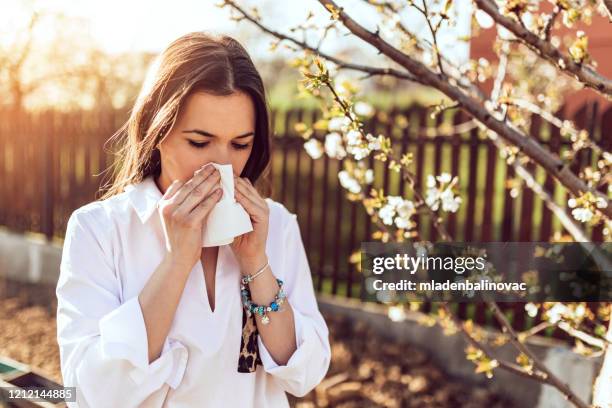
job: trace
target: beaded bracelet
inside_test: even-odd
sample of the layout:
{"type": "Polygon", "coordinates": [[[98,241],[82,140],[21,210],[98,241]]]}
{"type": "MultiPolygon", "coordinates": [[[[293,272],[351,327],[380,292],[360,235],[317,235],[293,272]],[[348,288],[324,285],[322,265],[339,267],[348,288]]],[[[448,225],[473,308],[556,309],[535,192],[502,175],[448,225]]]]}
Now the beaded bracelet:
{"type": "Polygon", "coordinates": [[[252,313],[260,315],[263,324],[269,324],[269,317],[266,312],[280,311],[286,297],[286,296],[283,290],[283,281],[277,278],[276,280],[279,286],[279,290],[274,299],[268,306],[258,305],[252,302],[250,296],[250,291],[245,283],[241,283],[241,290],[243,307],[245,308],[248,316],[250,317],[252,313]]]}
{"type": "Polygon", "coordinates": [[[247,275],[243,277],[242,276],[241,282],[245,285],[249,283],[254,280],[257,276],[265,271],[265,270],[269,265],[269,261],[268,261],[265,266],[260,269],[255,273],[251,275],[247,275]]]}

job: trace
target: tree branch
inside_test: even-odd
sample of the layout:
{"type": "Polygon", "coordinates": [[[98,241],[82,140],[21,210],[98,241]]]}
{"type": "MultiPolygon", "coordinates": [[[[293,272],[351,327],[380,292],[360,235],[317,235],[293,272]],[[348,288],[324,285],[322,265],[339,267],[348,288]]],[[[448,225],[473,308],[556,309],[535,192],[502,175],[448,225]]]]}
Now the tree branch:
{"type": "Polygon", "coordinates": [[[586,65],[576,63],[573,59],[561,52],[549,42],[544,40],[534,33],[528,30],[516,21],[499,13],[497,5],[489,0],[474,0],[478,7],[490,15],[493,20],[507,29],[538,54],[553,64],[564,72],[570,74],[589,87],[608,97],[612,97],[612,80],[601,75],[586,65]]]}
{"type": "Polygon", "coordinates": [[[602,0],[603,5],[606,11],[611,23],[612,23],[612,0],[602,0]]]}

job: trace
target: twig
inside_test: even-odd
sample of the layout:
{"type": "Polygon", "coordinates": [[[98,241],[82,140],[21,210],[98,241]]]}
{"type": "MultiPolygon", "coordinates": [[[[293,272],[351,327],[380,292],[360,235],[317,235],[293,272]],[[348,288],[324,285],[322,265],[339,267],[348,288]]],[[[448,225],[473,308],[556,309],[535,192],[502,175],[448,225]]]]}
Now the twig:
{"type": "Polygon", "coordinates": [[[567,399],[577,407],[585,408],[589,408],[589,405],[584,402],[570,389],[568,385],[564,383],[557,377],[542,363],[538,357],[534,355],[530,349],[523,343],[519,340],[517,335],[506,317],[495,302],[491,301],[486,302],[502,328],[503,333],[508,333],[510,342],[521,352],[529,358],[533,363],[534,367],[543,373],[545,382],[553,386],[563,393],[567,399]]]}
{"type": "Polygon", "coordinates": [[[465,329],[463,322],[459,319],[449,307],[447,302],[441,302],[441,306],[450,317],[457,328],[459,328],[469,343],[473,346],[483,351],[488,358],[496,361],[499,365],[499,367],[518,375],[531,379],[535,379],[541,382],[546,382],[544,377],[539,371],[527,371],[520,366],[516,364],[495,358],[491,349],[485,344],[477,340],[469,331],[465,329]]]}
{"type": "Polygon", "coordinates": [[[554,324],[547,321],[542,321],[544,322],[541,322],[535,326],[527,330],[520,333],[519,336],[523,338],[527,338],[535,335],[541,331],[554,326],[554,324]]]}
{"type": "MultiPolygon", "coordinates": [[[[409,183],[410,188],[412,189],[415,196],[421,203],[432,220],[434,226],[444,241],[451,241],[451,237],[444,226],[439,222],[439,218],[437,215],[426,202],[425,198],[423,196],[415,187],[415,176],[411,174],[408,170],[402,167],[400,170],[403,180],[409,183]]],[[[337,93],[329,79],[326,79],[324,83],[332,93],[336,101],[341,107],[345,115],[351,122],[355,121],[345,103],[337,93]]],[[[365,135],[362,129],[360,127],[359,131],[365,140],[365,135]]],[[[398,157],[393,157],[394,160],[399,161],[398,157]]]]}
{"type": "MultiPolygon", "coordinates": [[[[532,102],[526,100],[513,98],[506,100],[505,103],[516,106],[538,115],[551,124],[560,129],[566,130],[574,136],[578,137],[579,133],[576,129],[564,127],[563,121],[550,112],[542,109],[532,102]]],[[[592,140],[590,139],[584,142],[596,152],[601,154],[604,150],[599,146],[592,140]]]]}
{"type": "Polygon", "coordinates": [[[555,6],[551,15],[550,15],[548,20],[544,29],[544,40],[549,42],[550,38],[550,34],[553,27],[556,18],[559,14],[560,12],[560,8],[557,4],[557,6],[555,6]]]}
{"type": "Polygon", "coordinates": [[[415,5],[417,4],[412,3],[413,7],[422,13],[426,21],[433,39],[433,43],[434,55],[435,55],[437,64],[441,74],[446,77],[442,64],[440,57],[440,52],[437,39],[437,28],[433,28],[431,21],[431,17],[429,13],[426,0],[422,0],[422,8],[415,5]]]}
{"type": "Polygon", "coordinates": [[[392,68],[381,68],[358,64],[348,62],[321,51],[318,47],[314,47],[305,42],[271,29],[264,25],[254,17],[248,13],[233,0],[224,0],[224,4],[229,6],[240,13],[244,19],[249,21],[265,32],[281,40],[285,40],[290,42],[305,50],[310,51],[318,55],[322,58],[336,64],[339,68],[343,68],[367,73],[371,76],[392,76],[404,80],[408,80],[413,82],[422,83],[419,79],[408,73],[392,68]]]}

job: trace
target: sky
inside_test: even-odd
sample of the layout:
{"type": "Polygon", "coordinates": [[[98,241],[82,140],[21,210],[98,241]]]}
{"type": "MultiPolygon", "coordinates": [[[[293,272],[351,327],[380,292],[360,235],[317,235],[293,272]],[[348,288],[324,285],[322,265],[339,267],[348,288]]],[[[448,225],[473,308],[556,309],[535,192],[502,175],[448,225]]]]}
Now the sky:
{"type": "MultiPolygon", "coordinates": [[[[144,51],[159,52],[172,40],[185,33],[198,30],[209,30],[228,33],[243,41],[250,52],[260,59],[270,53],[268,48],[271,37],[260,35],[256,28],[246,21],[239,23],[230,20],[229,10],[217,7],[218,0],[104,0],[0,0],[0,25],[10,32],[11,25],[22,23],[28,16],[23,13],[23,9],[41,8],[60,12],[73,17],[79,17],[88,21],[89,33],[107,52],[144,51]]],[[[315,11],[319,24],[328,21],[329,16],[317,0],[295,0],[291,1],[271,0],[258,1],[242,0],[241,5],[251,6],[257,4],[264,20],[268,25],[285,32],[292,26],[303,20],[309,10],[315,11]]],[[[376,12],[361,0],[346,0],[337,2],[344,7],[359,21],[372,30],[376,24],[376,12]]],[[[466,60],[468,53],[467,44],[458,44],[455,34],[441,36],[442,48],[447,55],[455,60],[466,60]]],[[[461,18],[457,33],[467,34],[469,27],[470,0],[458,0],[453,7],[466,18],[461,18]]],[[[424,21],[416,13],[403,16],[405,24],[417,31],[425,28],[424,21]]],[[[333,50],[344,45],[347,40],[342,38],[327,42],[328,50],[333,50]]],[[[373,57],[372,47],[357,45],[373,57]]]]}

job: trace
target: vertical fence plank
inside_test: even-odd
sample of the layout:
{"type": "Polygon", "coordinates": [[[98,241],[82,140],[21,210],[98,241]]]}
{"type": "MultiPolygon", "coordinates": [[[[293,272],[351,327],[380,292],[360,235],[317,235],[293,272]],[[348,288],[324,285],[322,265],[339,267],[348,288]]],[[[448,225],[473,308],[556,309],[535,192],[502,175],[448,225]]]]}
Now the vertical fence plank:
{"type": "MultiPolygon", "coordinates": [[[[512,241],[513,237],[513,215],[514,199],[511,194],[511,188],[506,184],[504,191],[504,199],[503,214],[501,230],[501,241],[506,242],[512,241]]],[[[514,176],[514,168],[506,163],[506,174],[505,183],[509,182],[514,176]]]]}
{"type": "MultiPolygon", "coordinates": [[[[335,224],[334,237],[331,241],[333,244],[333,251],[331,251],[333,255],[333,266],[332,277],[333,281],[332,286],[332,294],[338,294],[338,286],[340,274],[340,257],[341,233],[344,197],[344,188],[340,186],[338,177],[333,177],[334,181],[332,185],[335,187],[336,194],[335,201],[335,224]]],[[[342,169],[343,161],[338,159],[337,163],[338,171],[342,169]]]]}
{"type": "MultiPolygon", "coordinates": [[[[451,150],[451,169],[450,171],[452,176],[457,176],[459,173],[459,167],[461,144],[461,135],[459,134],[452,135],[450,140],[451,150]]],[[[453,239],[456,239],[457,227],[457,211],[449,214],[447,228],[448,232],[453,239]]],[[[453,115],[452,120],[453,126],[457,126],[470,118],[461,111],[458,111],[453,115]]]]}
{"type": "Polygon", "coordinates": [[[466,217],[464,228],[465,232],[464,237],[465,242],[472,242],[476,239],[475,234],[476,229],[475,220],[477,194],[477,174],[479,157],[478,152],[479,148],[478,129],[472,129],[469,134],[469,143],[468,188],[467,194],[468,198],[466,217]]]}
{"type": "MultiPolygon", "coordinates": [[[[542,204],[542,221],[540,227],[540,234],[539,239],[542,241],[547,241],[551,239],[553,234],[552,229],[552,218],[553,214],[551,210],[550,211],[544,202],[542,204]]],[[[548,149],[553,153],[559,155],[561,143],[560,128],[552,125],[548,145],[548,149]]],[[[543,187],[545,191],[547,191],[554,198],[555,178],[547,173],[545,179],[543,187]]],[[[564,117],[565,105],[556,113],[557,117],[564,117]]]]}
{"type": "Polygon", "coordinates": [[[493,231],[494,223],[493,210],[496,199],[494,190],[496,178],[496,165],[498,157],[497,150],[493,142],[487,139],[486,144],[486,159],[485,176],[484,203],[482,225],[480,241],[483,242],[489,242],[493,240],[493,231]]]}
{"type": "Polygon", "coordinates": [[[43,192],[42,197],[43,210],[41,224],[41,230],[50,241],[53,237],[55,229],[54,219],[55,197],[53,188],[55,175],[53,163],[53,132],[51,131],[54,121],[54,111],[46,111],[42,117],[41,122],[45,124],[44,130],[41,135],[42,139],[42,148],[41,152],[42,156],[40,161],[41,165],[41,180],[43,192]]]}
{"type": "MultiPolygon", "coordinates": [[[[526,242],[531,241],[534,210],[534,195],[532,190],[524,183],[522,190],[522,195],[521,212],[519,234],[519,241],[526,242]]],[[[539,115],[532,115],[530,130],[531,137],[537,140],[541,141],[541,130],[542,123],[539,115]]],[[[525,169],[535,177],[535,167],[534,162],[530,161],[524,165],[525,169]]]]}
{"type": "MultiPolygon", "coordinates": [[[[418,130],[415,142],[417,146],[415,161],[416,166],[415,177],[416,178],[414,188],[415,190],[419,191],[423,190],[423,183],[425,160],[425,143],[424,139],[418,130]]],[[[427,111],[424,109],[419,112],[418,119],[418,129],[425,129],[427,122],[427,111]]],[[[424,218],[421,214],[417,214],[414,218],[418,229],[422,231],[420,227],[424,218]]]]}
{"type": "Polygon", "coordinates": [[[281,194],[280,198],[281,202],[285,203],[287,194],[287,166],[288,140],[288,136],[290,128],[290,123],[293,111],[290,110],[285,113],[284,129],[284,133],[282,136],[282,157],[281,184],[280,191],[281,194]]]}
{"type": "MultiPolygon", "coordinates": [[[[295,139],[295,143],[292,144],[292,150],[294,150],[296,156],[295,165],[295,169],[293,181],[294,185],[294,193],[293,198],[294,206],[294,213],[299,215],[300,211],[300,204],[301,188],[303,185],[301,177],[301,169],[302,145],[302,141],[300,137],[296,135],[292,137],[295,139]]],[[[303,118],[303,110],[300,110],[297,112],[296,123],[302,122],[303,118]]],[[[293,128],[292,133],[293,135],[293,128]]]]}
{"type": "Polygon", "coordinates": [[[326,237],[327,215],[328,202],[329,158],[325,153],[323,156],[323,165],[324,165],[322,181],[321,183],[322,193],[321,212],[322,210],[319,239],[320,239],[319,253],[318,280],[317,287],[320,292],[323,287],[323,282],[326,276],[326,266],[325,262],[326,248],[326,237]]]}
{"type": "MultiPolygon", "coordinates": [[[[442,155],[443,142],[444,140],[442,136],[438,137],[434,137],[433,143],[434,145],[434,175],[438,175],[441,173],[442,155]]],[[[435,227],[434,222],[435,221],[433,217],[430,217],[429,222],[430,239],[433,242],[437,241],[438,237],[438,233],[435,227]]],[[[439,114],[434,122],[434,126],[439,129],[444,121],[444,115],[439,114]]]]}
{"type": "MultiPolygon", "coordinates": [[[[308,248],[309,254],[312,249],[312,235],[313,221],[314,191],[315,169],[315,161],[312,157],[308,156],[309,167],[308,168],[308,181],[307,198],[308,202],[307,209],[307,222],[306,247],[308,248]]],[[[317,120],[318,116],[317,111],[313,110],[311,114],[311,124],[314,124],[317,120]]]]}

